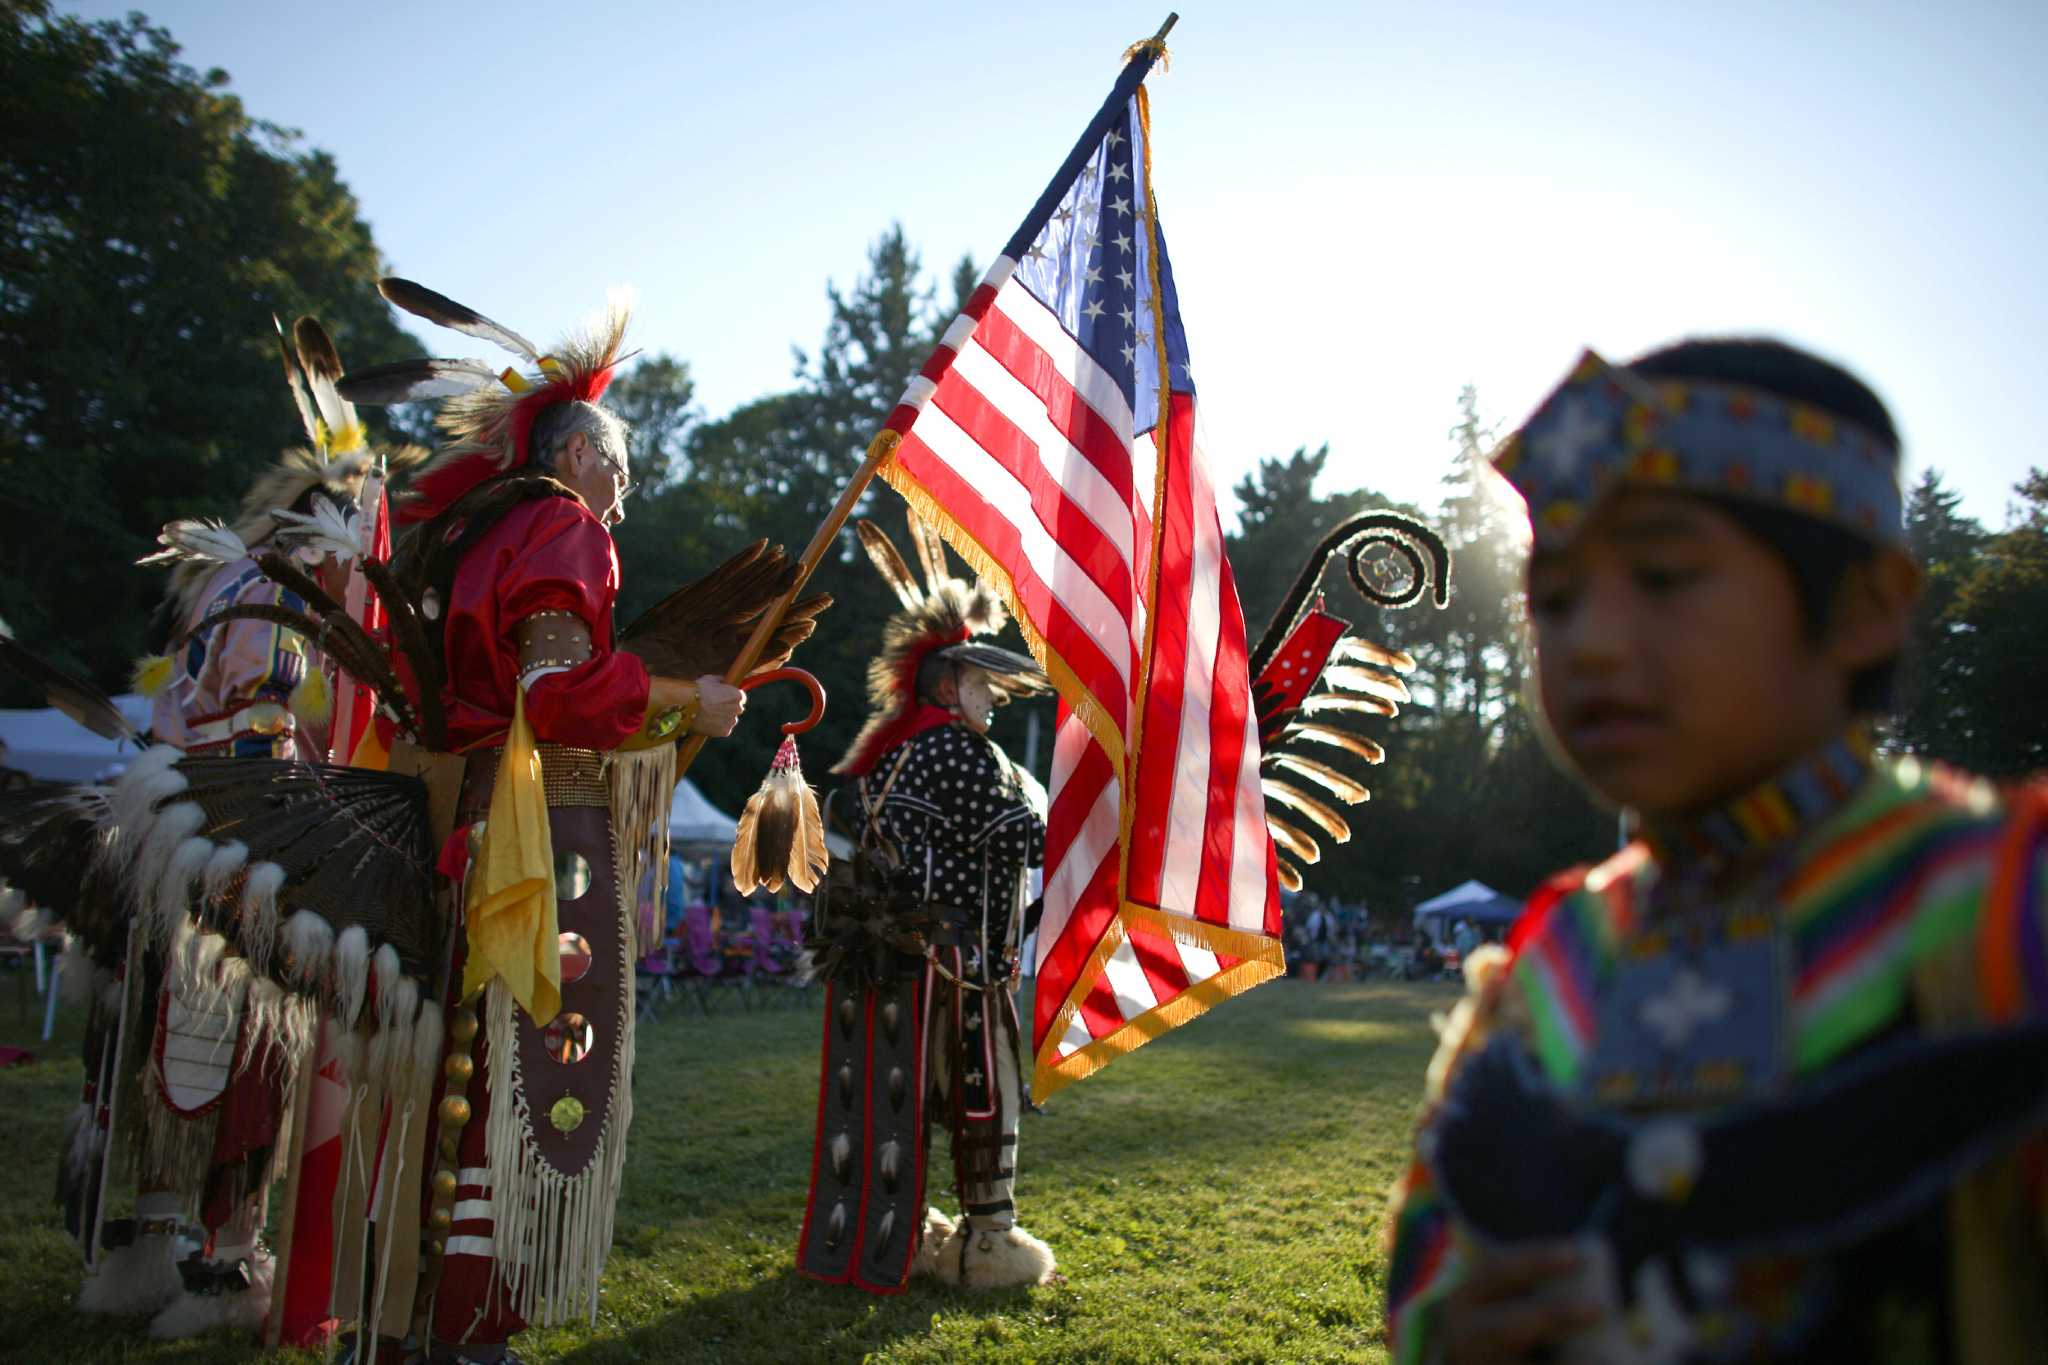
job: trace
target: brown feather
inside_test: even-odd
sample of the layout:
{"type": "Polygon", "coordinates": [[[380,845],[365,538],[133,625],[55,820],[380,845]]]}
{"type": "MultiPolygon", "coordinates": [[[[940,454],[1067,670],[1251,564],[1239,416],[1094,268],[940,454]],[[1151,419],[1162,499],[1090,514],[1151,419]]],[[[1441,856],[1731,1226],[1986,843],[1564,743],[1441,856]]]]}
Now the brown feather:
{"type": "Polygon", "coordinates": [[[1302,713],[1313,714],[1329,711],[1365,712],[1382,716],[1393,716],[1399,710],[1394,704],[1380,697],[1357,694],[1330,692],[1313,693],[1304,700],[1299,709],[1302,713]]]}
{"type": "Polygon", "coordinates": [[[136,739],[134,728],[109,698],[89,683],[59,668],[17,644],[11,637],[0,633],[0,662],[41,690],[49,705],[105,740],[136,739]]]}
{"type": "MultiPolygon", "coordinates": [[[[652,672],[665,676],[688,678],[723,674],[733,665],[763,611],[790,589],[797,568],[780,547],[770,547],[764,539],[742,549],[717,568],[672,593],[619,632],[619,646],[639,656],[652,672]]],[[[753,673],[784,666],[794,649],[815,631],[818,616],[832,604],[829,595],[813,594],[793,603],[771,636],[753,673]]]]}
{"type": "Polygon", "coordinates": [[[466,360],[416,359],[364,367],[348,374],[336,388],[342,397],[352,402],[381,405],[459,396],[496,381],[498,374],[477,362],[466,360]]]}
{"type": "Polygon", "coordinates": [[[343,373],[343,367],[337,350],[331,338],[317,320],[310,316],[302,316],[294,323],[293,336],[301,362],[309,376],[337,382],[343,373]]]}
{"type": "Polygon", "coordinates": [[[1332,689],[1378,697],[1392,703],[1408,702],[1411,697],[1406,686],[1398,676],[1356,666],[1332,664],[1323,669],[1322,680],[1332,689]]]}
{"type": "Polygon", "coordinates": [[[1278,879],[1283,889],[1290,892],[1302,891],[1303,881],[1300,871],[1291,864],[1283,857],[1276,857],[1278,879]]]}
{"type": "Polygon", "coordinates": [[[298,361],[279,319],[273,316],[273,323],[276,330],[279,350],[286,382],[301,420],[309,444],[318,442],[318,423],[300,373],[298,361]]]}
{"type": "Polygon", "coordinates": [[[925,594],[917,585],[906,562],[887,535],[873,522],[864,518],[856,522],[856,531],[861,544],[886,584],[891,588],[904,608],[914,610],[922,604],[925,594]]]}
{"type": "Polygon", "coordinates": [[[440,293],[411,281],[396,277],[379,279],[379,290],[387,300],[399,308],[437,324],[492,343],[532,361],[541,359],[538,349],[523,336],[440,293]]]}
{"type": "Polygon", "coordinates": [[[1359,804],[1369,798],[1369,792],[1362,784],[1324,763],[1294,753],[1281,753],[1273,756],[1271,761],[1277,766],[1288,770],[1318,784],[1347,804],[1359,804]]]}
{"type": "Polygon", "coordinates": [[[829,851],[825,841],[823,821],[814,789],[804,782],[799,771],[795,780],[799,789],[797,830],[787,867],[789,879],[797,889],[807,894],[814,892],[829,864],[829,851]]]}
{"type": "Polygon", "coordinates": [[[906,507],[906,518],[913,547],[919,559],[927,591],[937,591],[938,585],[949,577],[944,542],[938,532],[920,517],[914,508],[906,507]]]}
{"type": "Polygon", "coordinates": [[[1284,730],[1275,748],[1288,747],[1291,741],[1298,739],[1312,741],[1346,750],[1368,763],[1377,764],[1384,762],[1385,752],[1382,746],[1366,737],[1333,726],[1308,722],[1297,722],[1284,730]]]}
{"type": "Polygon", "coordinates": [[[736,888],[743,896],[761,887],[779,893],[786,882],[807,893],[813,891],[828,862],[821,817],[814,792],[803,779],[793,739],[786,736],[762,785],[749,800],[739,820],[730,864],[736,888]]]}
{"type": "Polygon", "coordinates": [[[1415,658],[1408,652],[1377,644],[1355,636],[1347,636],[1340,639],[1330,656],[1336,660],[1349,660],[1404,673],[1413,671],[1416,666],[1415,658]]]}
{"type": "Polygon", "coordinates": [[[1267,824],[1276,844],[1299,859],[1302,863],[1312,865],[1320,861],[1321,855],[1319,846],[1304,832],[1268,813],[1267,824]]]}
{"type": "Polygon", "coordinates": [[[1265,795],[1270,799],[1288,807],[1313,823],[1336,843],[1349,842],[1351,830],[1347,821],[1328,805],[1291,784],[1273,777],[1264,777],[1261,784],[1265,795]]]}

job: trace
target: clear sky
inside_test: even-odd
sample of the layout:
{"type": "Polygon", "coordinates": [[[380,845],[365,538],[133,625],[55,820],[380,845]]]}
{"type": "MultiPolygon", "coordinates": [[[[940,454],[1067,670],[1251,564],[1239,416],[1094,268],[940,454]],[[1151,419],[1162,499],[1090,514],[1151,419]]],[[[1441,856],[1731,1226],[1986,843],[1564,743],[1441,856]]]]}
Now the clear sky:
{"type": "MultiPolygon", "coordinates": [[[[1848,363],[1888,399],[1907,442],[1909,469],[1940,467],[1978,517],[2001,522],[2009,486],[2036,462],[2031,407],[2044,393],[2048,276],[2040,251],[2048,200],[2048,4],[1213,4],[1182,0],[1170,74],[1153,78],[1156,178],[1218,478],[1233,482],[1262,455],[1330,442],[1325,488],[1369,487],[1433,502],[1459,386],[1474,383],[1489,418],[1517,421],[1589,344],[1615,360],[1687,332],[1771,332],[1848,363]]],[[[615,282],[639,288],[638,344],[687,358],[712,415],[789,383],[792,344],[814,347],[826,321],[825,281],[851,282],[874,235],[898,219],[939,274],[965,254],[984,266],[1027,210],[1115,76],[1123,48],[1165,17],[1163,0],[1032,4],[352,3],[162,0],[145,11],[180,39],[193,66],[225,68],[253,113],[295,128],[336,156],[393,268],[545,340],[571,324],[615,282]]],[[[478,344],[441,333],[426,344],[469,355],[478,344]]],[[[70,7],[97,18],[125,4],[70,7]]]]}

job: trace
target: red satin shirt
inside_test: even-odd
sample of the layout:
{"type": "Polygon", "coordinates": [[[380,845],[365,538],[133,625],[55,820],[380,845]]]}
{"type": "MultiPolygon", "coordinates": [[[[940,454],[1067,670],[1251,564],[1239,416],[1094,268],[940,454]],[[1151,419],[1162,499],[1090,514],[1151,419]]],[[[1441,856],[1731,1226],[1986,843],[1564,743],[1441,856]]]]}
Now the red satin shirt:
{"type": "Polygon", "coordinates": [[[444,625],[448,678],[443,690],[449,748],[456,751],[502,743],[511,718],[519,668],[515,627],[520,620],[546,609],[571,611],[589,626],[594,655],[578,667],[537,678],[526,692],[525,713],[538,740],[609,751],[636,732],[644,720],[649,694],[649,675],[637,656],[612,650],[613,606],[620,580],[618,557],[609,531],[580,501],[556,497],[518,504],[464,555],[454,579],[444,625]]]}

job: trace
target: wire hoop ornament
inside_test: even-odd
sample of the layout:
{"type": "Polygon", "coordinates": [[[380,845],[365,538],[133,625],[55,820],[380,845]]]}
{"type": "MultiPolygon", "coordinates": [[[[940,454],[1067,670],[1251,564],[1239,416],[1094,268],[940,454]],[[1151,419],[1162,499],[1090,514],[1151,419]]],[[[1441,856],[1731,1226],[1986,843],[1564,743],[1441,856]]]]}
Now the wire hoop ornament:
{"type": "Polygon", "coordinates": [[[1437,533],[1415,518],[1392,512],[1371,512],[1352,517],[1329,532],[1312,552],[1263,633],[1250,659],[1251,676],[1258,676],[1297,625],[1317,593],[1329,562],[1339,554],[1347,556],[1346,571],[1354,588],[1369,601],[1384,608],[1399,609],[1417,604],[1427,592],[1438,609],[1448,605],[1451,567],[1450,551],[1437,533]]]}

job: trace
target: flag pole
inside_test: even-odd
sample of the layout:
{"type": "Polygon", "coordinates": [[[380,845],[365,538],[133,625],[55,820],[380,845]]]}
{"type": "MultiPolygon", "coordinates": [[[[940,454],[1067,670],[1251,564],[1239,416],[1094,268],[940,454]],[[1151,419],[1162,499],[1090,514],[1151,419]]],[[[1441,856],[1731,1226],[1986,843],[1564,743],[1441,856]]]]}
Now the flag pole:
{"type": "MultiPolygon", "coordinates": [[[[752,671],[768,642],[882,466],[894,455],[902,433],[887,425],[870,441],[865,457],[799,559],[791,587],[765,611],[724,677],[728,684],[736,685],[752,671]]],[[[1122,78],[1071,152],[1067,164],[1048,187],[1047,196],[1055,196],[1103,134],[1100,126],[1164,51],[1164,40],[1178,21],[1178,12],[1170,12],[1155,36],[1133,47],[1122,78]]],[[[679,745],[674,775],[679,783],[706,742],[706,736],[693,733],[679,745]]],[[[1035,206],[1019,236],[1043,217],[1035,206]]],[[[1049,214],[1053,205],[1043,201],[1040,206],[1049,214]]]]}

